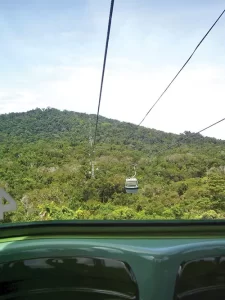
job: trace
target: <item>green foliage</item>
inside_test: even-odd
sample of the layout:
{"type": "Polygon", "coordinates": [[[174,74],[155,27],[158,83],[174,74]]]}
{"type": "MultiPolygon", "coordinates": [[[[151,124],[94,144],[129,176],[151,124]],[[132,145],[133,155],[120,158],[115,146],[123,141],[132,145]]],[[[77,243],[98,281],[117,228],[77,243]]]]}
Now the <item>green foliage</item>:
{"type": "Polygon", "coordinates": [[[190,131],[180,135],[171,134],[100,117],[99,129],[97,139],[95,169],[95,180],[90,175],[90,146],[88,142],[90,127],[95,121],[95,116],[48,108],[43,110],[39,109],[33,110],[26,113],[14,113],[0,116],[0,186],[7,190],[16,200],[19,208],[16,212],[6,214],[5,222],[16,222],[38,220],[71,219],[215,219],[224,217],[225,205],[225,168],[224,164],[225,154],[224,148],[225,142],[199,135],[186,141],[179,147],[174,147],[157,156],[157,151],[161,150],[191,134],[190,131]],[[137,164],[137,175],[140,186],[138,194],[126,194],[124,188],[125,178],[133,175],[133,163],[137,164]]]}

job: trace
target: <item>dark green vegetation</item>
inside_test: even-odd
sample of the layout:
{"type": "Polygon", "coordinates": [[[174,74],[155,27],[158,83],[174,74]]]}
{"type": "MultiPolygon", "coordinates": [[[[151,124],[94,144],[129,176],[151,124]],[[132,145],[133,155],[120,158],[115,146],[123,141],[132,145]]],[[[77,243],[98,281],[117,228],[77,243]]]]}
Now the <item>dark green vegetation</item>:
{"type": "Polygon", "coordinates": [[[190,132],[179,135],[171,134],[126,123],[100,117],[100,121],[96,147],[96,164],[95,179],[90,178],[90,145],[88,141],[91,125],[94,129],[95,116],[48,108],[44,110],[37,109],[24,113],[13,113],[0,116],[0,185],[18,201],[18,212],[6,214],[5,222],[58,219],[164,219],[223,218],[225,214],[225,141],[218,140],[198,135],[187,140],[180,146],[169,149],[158,155],[157,152],[186,137],[190,132]],[[139,193],[135,195],[126,194],[124,190],[125,177],[133,175],[132,164],[137,164],[137,175],[140,187],[139,193]]]}

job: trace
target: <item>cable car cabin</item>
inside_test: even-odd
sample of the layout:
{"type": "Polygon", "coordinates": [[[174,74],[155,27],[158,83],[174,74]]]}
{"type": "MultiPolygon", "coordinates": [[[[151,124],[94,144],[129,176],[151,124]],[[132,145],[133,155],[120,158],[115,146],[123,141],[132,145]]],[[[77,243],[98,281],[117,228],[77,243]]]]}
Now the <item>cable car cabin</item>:
{"type": "Polygon", "coordinates": [[[137,193],[138,189],[138,180],[135,178],[127,178],[125,184],[125,188],[127,193],[137,193]]]}

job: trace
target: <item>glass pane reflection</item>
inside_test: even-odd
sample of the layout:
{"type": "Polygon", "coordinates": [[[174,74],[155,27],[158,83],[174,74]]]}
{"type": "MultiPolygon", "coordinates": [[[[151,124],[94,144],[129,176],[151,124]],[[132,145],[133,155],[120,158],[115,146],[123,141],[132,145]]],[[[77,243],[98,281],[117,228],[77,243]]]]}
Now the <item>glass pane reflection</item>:
{"type": "Polygon", "coordinates": [[[81,299],[100,299],[138,299],[138,287],[132,271],[128,264],[116,260],[103,258],[83,257],[74,257],[70,258],[60,257],[54,257],[50,258],[41,258],[11,262],[0,265],[0,296],[7,296],[7,299],[29,299],[38,299],[43,298],[45,294],[48,298],[54,294],[58,297],[60,295],[61,299],[67,299],[66,296],[81,299]]]}

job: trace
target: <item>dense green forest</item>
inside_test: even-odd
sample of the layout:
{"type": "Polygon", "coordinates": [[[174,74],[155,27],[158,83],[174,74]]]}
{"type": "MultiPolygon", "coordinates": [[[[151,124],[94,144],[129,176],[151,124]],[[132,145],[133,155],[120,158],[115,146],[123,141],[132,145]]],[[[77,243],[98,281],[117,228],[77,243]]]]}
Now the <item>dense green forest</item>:
{"type": "Polygon", "coordinates": [[[91,150],[89,139],[90,133],[95,123],[95,116],[67,111],[61,111],[51,108],[37,109],[24,113],[13,113],[0,115],[0,185],[15,198],[19,206],[16,212],[6,213],[4,222],[16,222],[38,220],[67,219],[190,219],[225,218],[225,141],[198,135],[191,137],[192,133],[187,131],[179,135],[173,134],[100,117],[95,154],[95,178],[91,178],[90,154],[91,150]],[[137,164],[137,176],[140,188],[138,194],[126,194],[124,187],[125,179],[133,174],[133,164],[137,164]],[[180,142],[176,146],[169,148],[172,144],[180,142]],[[182,142],[188,135],[190,138],[182,142]]]}

